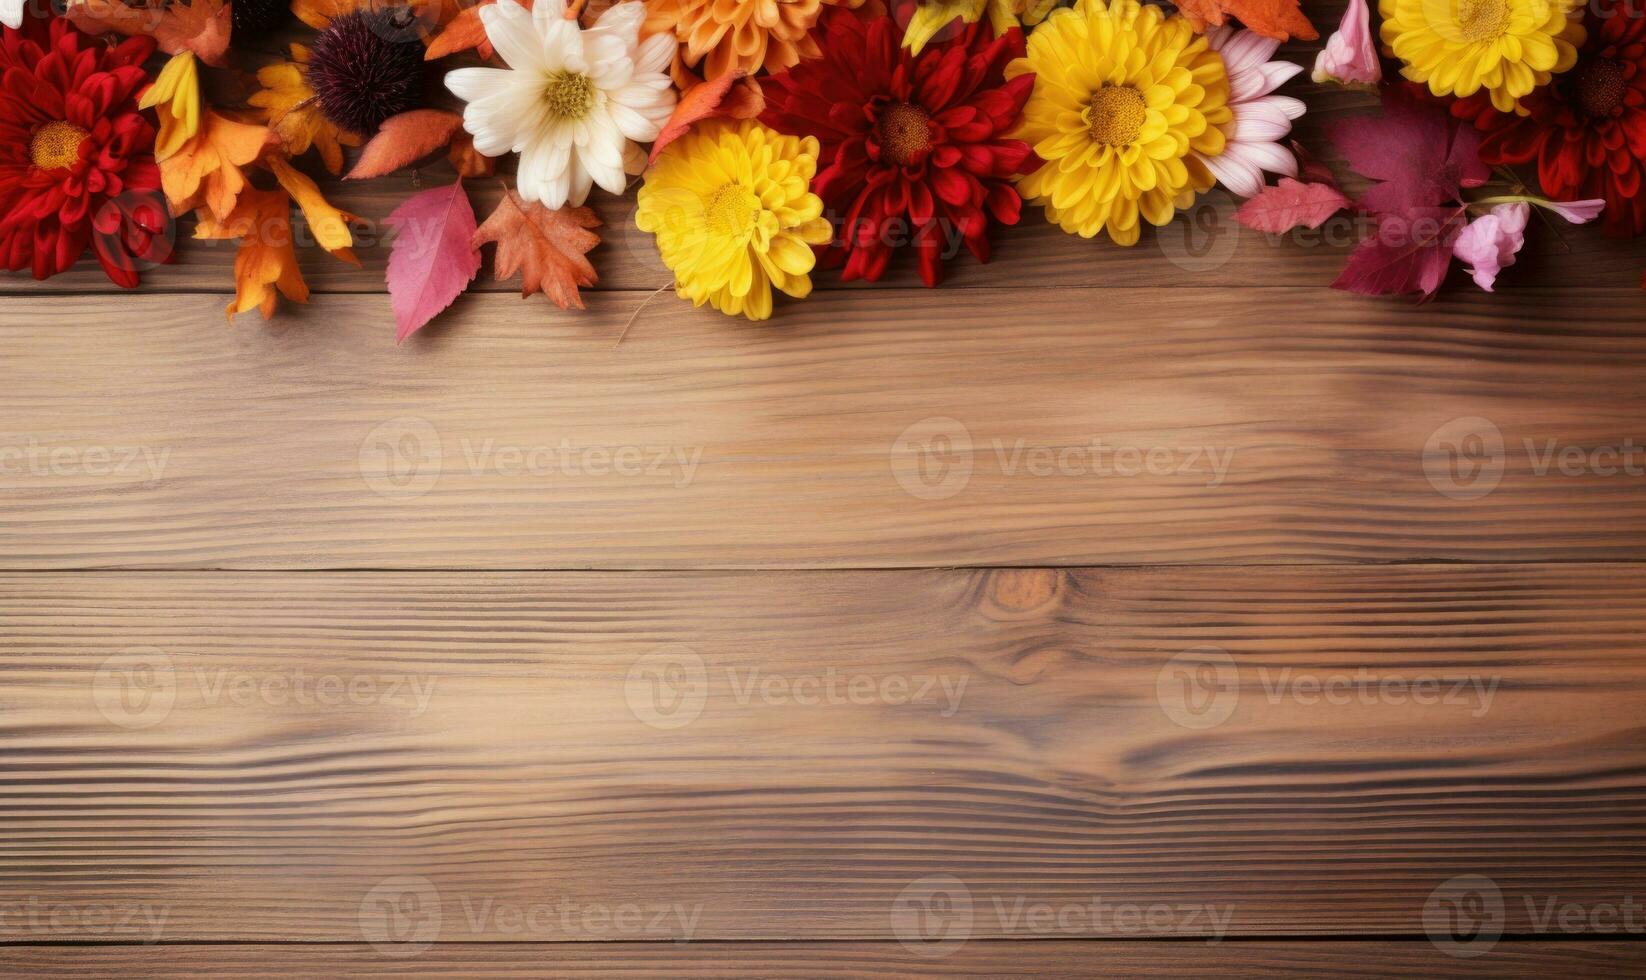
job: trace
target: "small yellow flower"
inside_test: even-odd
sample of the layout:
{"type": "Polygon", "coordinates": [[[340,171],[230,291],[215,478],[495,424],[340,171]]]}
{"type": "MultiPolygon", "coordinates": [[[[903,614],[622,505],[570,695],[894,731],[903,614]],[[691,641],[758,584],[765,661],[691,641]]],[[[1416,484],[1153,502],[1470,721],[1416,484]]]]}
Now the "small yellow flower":
{"type": "Polygon", "coordinates": [[[362,142],[359,136],[341,129],[322,114],[304,72],[311,52],[302,45],[292,44],[293,61],[272,64],[259,69],[257,77],[262,89],[248,99],[249,104],[262,110],[257,118],[272,129],[287,152],[294,157],[304,153],[312,146],[318,150],[327,169],[334,174],[340,173],[343,162],[342,146],[358,146],[362,142]]]}
{"type": "Polygon", "coordinates": [[[819,144],[815,138],[783,135],[757,122],[718,120],[703,125],[666,147],[638,193],[637,227],[655,235],[664,262],[675,274],[677,294],[699,306],[707,303],[726,313],[763,321],[772,314],[772,287],[798,299],[809,295],[815,256],[810,246],[830,241],[832,227],[822,216],[823,201],[808,189],[817,167],[819,144]]]}
{"type": "Polygon", "coordinates": [[[141,109],[155,109],[160,124],[155,146],[156,161],[168,159],[199,131],[202,104],[196,59],[192,52],[184,51],[172,57],[162,69],[154,82],[144,93],[139,103],[141,109]]]}
{"type": "Polygon", "coordinates": [[[1029,142],[1046,164],[1020,180],[1018,188],[1025,201],[1043,205],[1048,218],[1068,232],[1091,238],[1104,229],[1117,244],[1132,245],[1139,240],[1140,218],[1160,227],[1215,183],[1214,176],[1195,156],[1215,157],[1225,150],[1225,128],[1234,118],[1228,103],[1231,87],[1223,60],[1182,16],[1165,16],[1157,6],[1142,6],[1136,0],[1079,0],[1074,7],[1055,11],[1028,38],[1027,55],[1006,66],[1007,79],[1033,71],[1037,78],[1015,137],[1029,142]]]}
{"type": "Polygon", "coordinates": [[[1402,76],[1426,84],[1435,95],[1466,97],[1486,89],[1495,108],[1503,112],[1518,111],[1518,100],[1575,65],[1585,34],[1576,0],[1380,0],[1381,39],[1403,63],[1402,76]]]}
{"type": "Polygon", "coordinates": [[[997,37],[1012,28],[1039,24],[1056,4],[1057,0],[919,0],[906,28],[902,44],[917,55],[933,37],[957,18],[967,24],[976,23],[986,14],[997,37]]]}

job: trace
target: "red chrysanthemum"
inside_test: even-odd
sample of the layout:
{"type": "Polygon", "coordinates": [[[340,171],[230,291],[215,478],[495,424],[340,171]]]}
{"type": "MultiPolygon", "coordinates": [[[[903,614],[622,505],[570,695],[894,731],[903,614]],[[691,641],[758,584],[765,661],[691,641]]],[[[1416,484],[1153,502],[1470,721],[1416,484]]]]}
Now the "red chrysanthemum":
{"type": "Polygon", "coordinates": [[[1522,164],[1536,161],[1542,193],[1555,200],[1604,199],[1603,228],[1611,236],[1631,236],[1646,231],[1646,194],[1641,193],[1646,171],[1646,21],[1628,8],[1626,0],[1597,0],[1589,5],[1586,17],[1587,38],[1575,67],[1520,100],[1525,116],[1495,112],[1489,100],[1477,95],[1453,104],[1454,115],[1470,121],[1484,134],[1481,156],[1489,164],[1522,164]]]}
{"type": "Polygon", "coordinates": [[[947,42],[929,45],[917,57],[901,47],[902,30],[888,15],[868,19],[844,9],[830,7],[818,25],[821,55],[766,80],[767,109],[761,120],[785,133],[815,136],[821,144],[820,168],[813,185],[836,229],[835,241],[821,250],[824,266],[844,265],[843,279],[879,280],[896,248],[910,244],[917,250],[921,277],[929,287],[941,281],[944,253],[958,237],[980,261],[988,262],[990,224],[1016,224],[1022,205],[1010,178],[1031,171],[1039,164],[1027,142],[1003,137],[1016,123],[1033,88],[1033,74],[1004,81],[1004,65],[1024,52],[1023,34],[1015,29],[996,39],[979,23],[947,42]]]}
{"type": "Polygon", "coordinates": [[[91,244],[110,280],[125,288],[137,286],[139,264],[160,260],[170,245],[159,170],[152,156],[155,129],[139,112],[135,97],[148,79],[141,65],[155,47],[151,38],[133,38],[113,47],[81,34],[64,19],[29,17],[20,30],[5,29],[0,42],[0,260],[9,271],[30,268],[37,279],[45,279],[72,266],[91,244]]]}

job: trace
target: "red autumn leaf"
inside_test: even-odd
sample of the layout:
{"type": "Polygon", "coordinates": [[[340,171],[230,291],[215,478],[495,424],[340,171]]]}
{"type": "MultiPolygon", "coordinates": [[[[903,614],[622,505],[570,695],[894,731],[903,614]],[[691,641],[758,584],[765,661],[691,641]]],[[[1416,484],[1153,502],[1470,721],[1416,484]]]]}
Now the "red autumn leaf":
{"type": "Polygon", "coordinates": [[[175,55],[189,50],[208,65],[223,67],[232,27],[230,7],[222,0],[195,0],[187,5],[156,0],[70,0],[64,15],[79,28],[88,34],[117,33],[128,36],[146,36],[154,38],[161,51],[175,55]]]}
{"type": "Polygon", "coordinates": [[[496,242],[495,272],[498,282],[521,273],[523,297],[541,291],[563,310],[573,306],[585,308],[577,288],[591,286],[598,280],[595,270],[584,255],[601,241],[591,229],[602,224],[590,208],[579,207],[550,210],[538,203],[525,204],[515,191],[510,191],[472,237],[475,249],[488,242],[496,242]]]}
{"type": "Polygon", "coordinates": [[[1325,184],[1335,188],[1339,187],[1338,180],[1330,168],[1322,162],[1303,144],[1294,139],[1290,141],[1292,151],[1298,162],[1298,176],[1303,182],[1325,184]]]}
{"type": "Polygon", "coordinates": [[[1472,126],[1461,126],[1441,104],[1420,103],[1401,93],[1399,86],[1390,86],[1384,97],[1382,115],[1340,120],[1328,127],[1328,134],[1351,168],[1360,175],[1379,181],[1362,196],[1360,203],[1370,211],[1401,216],[1415,209],[1436,207],[1456,200],[1462,188],[1478,187],[1490,179],[1490,169],[1479,159],[1480,135],[1472,126]]]}
{"type": "Polygon", "coordinates": [[[1352,202],[1336,188],[1321,183],[1303,183],[1290,178],[1281,178],[1276,186],[1266,188],[1258,195],[1247,201],[1236,211],[1235,219],[1241,224],[1261,232],[1284,233],[1299,227],[1317,228],[1336,212],[1350,206],[1352,202]]]}
{"type": "Polygon", "coordinates": [[[1334,288],[1365,295],[1418,294],[1425,300],[1432,297],[1444,280],[1453,259],[1452,245],[1465,226],[1465,208],[1423,208],[1401,215],[1381,215],[1374,235],[1359,243],[1340,277],[1333,284],[1334,288]]]}
{"type": "Polygon", "coordinates": [[[1261,35],[1277,40],[1286,41],[1289,37],[1305,40],[1318,39],[1318,33],[1300,9],[1299,0],[1178,0],[1176,6],[1188,19],[1196,32],[1204,33],[1208,25],[1221,26],[1231,14],[1248,28],[1261,35]]]}
{"type": "Polygon", "coordinates": [[[422,159],[449,143],[462,122],[461,116],[448,111],[432,109],[419,109],[398,114],[384,121],[376,134],[365,146],[360,156],[345,179],[361,179],[381,176],[422,159]]]}
{"type": "Polygon", "coordinates": [[[687,133],[695,123],[711,118],[749,119],[757,117],[764,109],[765,101],[757,83],[744,77],[746,73],[739,68],[721,75],[712,80],[696,84],[682,94],[673,112],[654,142],[647,163],[655,163],[664,148],[687,133]]]}
{"type": "Polygon", "coordinates": [[[452,185],[426,190],[407,199],[385,219],[396,231],[386,272],[386,280],[397,325],[396,343],[404,341],[452,303],[477,275],[482,260],[472,241],[477,227],[474,212],[459,180],[452,185]]]}

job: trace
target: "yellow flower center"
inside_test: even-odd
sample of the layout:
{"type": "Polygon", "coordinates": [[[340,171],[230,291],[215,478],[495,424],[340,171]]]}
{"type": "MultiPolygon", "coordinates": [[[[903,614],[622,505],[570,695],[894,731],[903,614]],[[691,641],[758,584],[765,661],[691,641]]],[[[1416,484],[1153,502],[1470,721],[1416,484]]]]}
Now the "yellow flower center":
{"type": "Polygon", "coordinates": [[[1137,88],[1127,85],[1104,85],[1093,94],[1084,113],[1093,142],[1110,146],[1126,146],[1134,142],[1140,134],[1147,112],[1143,95],[1137,88]]]}
{"type": "Polygon", "coordinates": [[[759,200],[750,190],[738,183],[732,182],[720,186],[711,197],[706,208],[708,228],[715,234],[733,236],[744,234],[752,229],[760,206],[759,200]]]}
{"type": "Polygon", "coordinates": [[[1480,42],[1496,40],[1504,36],[1508,29],[1511,13],[1509,0],[1455,0],[1457,7],[1458,26],[1463,39],[1469,42],[1480,42]]]}
{"type": "Polygon", "coordinates": [[[907,103],[891,103],[881,112],[877,121],[880,141],[884,157],[900,167],[920,161],[930,149],[930,132],[927,113],[923,108],[907,103]]]}
{"type": "Polygon", "coordinates": [[[47,170],[71,168],[79,161],[79,149],[89,133],[75,125],[62,121],[54,121],[46,124],[35,133],[30,143],[29,150],[33,164],[38,168],[47,170]]]}
{"type": "Polygon", "coordinates": [[[558,71],[548,76],[544,91],[544,100],[551,114],[559,118],[582,119],[589,111],[594,103],[595,90],[592,82],[586,75],[565,71],[558,71]]]}

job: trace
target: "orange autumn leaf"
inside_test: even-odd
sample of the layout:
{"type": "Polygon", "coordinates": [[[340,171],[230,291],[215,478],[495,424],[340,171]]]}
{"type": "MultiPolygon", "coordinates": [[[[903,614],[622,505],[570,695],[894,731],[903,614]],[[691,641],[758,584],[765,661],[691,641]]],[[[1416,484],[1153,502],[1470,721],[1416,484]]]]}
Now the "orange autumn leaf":
{"type": "Polygon", "coordinates": [[[257,71],[257,79],[262,88],[247,100],[258,111],[257,118],[268,125],[291,156],[303,155],[311,146],[318,150],[328,170],[334,174],[341,173],[343,161],[342,146],[360,146],[360,137],[334,124],[320,111],[314,90],[308,83],[305,68],[310,56],[309,49],[294,43],[291,48],[293,60],[265,66],[257,71]]]}
{"type": "Polygon", "coordinates": [[[687,133],[695,123],[712,118],[749,119],[757,117],[764,110],[765,100],[758,85],[753,79],[745,78],[745,70],[735,69],[708,81],[697,83],[682,94],[673,112],[654,142],[647,163],[655,163],[665,147],[687,133]]]}
{"type": "MultiPolygon", "coordinates": [[[[471,6],[462,6],[449,18],[443,22],[444,29],[430,39],[424,60],[431,61],[472,49],[484,60],[491,60],[495,50],[487,37],[479,11],[496,0],[480,0],[471,6]]],[[[532,0],[515,0],[518,4],[528,11],[532,9],[532,0]]]]}
{"type": "Polygon", "coordinates": [[[541,291],[563,310],[575,305],[579,309],[585,308],[577,288],[591,286],[597,281],[597,273],[584,255],[601,241],[598,235],[589,230],[602,224],[590,208],[580,207],[550,210],[536,202],[527,205],[512,189],[473,235],[475,249],[488,242],[496,242],[495,273],[498,282],[521,273],[523,297],[541,291]]]}
{"type": "Polygon", "coordinates": [[[272,155],[266,162],[283,189],[294,199],[302,211],[317,244],[342,259],[352,260],[352,254],[344,254],[353,244],[349,223],[355,217],[329,204],[312,178],[293,168],[286,160],[272,155]]]}
{"type": "Polygon", "coordinates": [[[202,210],[195,232],[196,239],[241,239],[234,267],[237,295],[225,310],[228,317],[257,308],[267,320],[274,312],[278,293],[295,302],[308,302],[308,289],[298,268],[290,222],[290,198],[284,190],[252,190],[244,191],[232,213],[221,220],[202,210]]]}
{"type": "Polygon", "coordinates": [[[1176,5],[1197,32],[1204,32],[1208,26],[1222,26],[1229,15],[1239,19],[1244,26],[1265,37],[1283,41],[1290,37],[1305,40],[1318,39],[1318,32],[1301,10],[1299,0],[1181,0],[1176,5]]]}
{"type": "Polygon", "coordinates": [[[448,157],[451,164],[460,177],[473,178],[492,175],[495,171],[496,159],[481,154],[475,149],[473,137],[468,132],[459,131],[453,136],[448,157]]]}
{"type": "Polygon", "coordinates": [[[230,7],[222,0],[195,0],[187,5],[160,0],[69,0],[64,15],[79,28],[88,34],[117,33],[128,36],[146,36],[154,38],[161,52],[174,55],[188,50],[208,65],[223,67],[232,27],[230,7]]]}
{"type": "Polygon", "coordinates": [[[202,116],[199,131],[168,158],[159,162],[163,189],[176,216],[203,204],[217,219],[226,219],[235,208],[237,198],[247,185],[242,168],[257,159],[270,139],[270,132],[266,127],[236,122],[208,110],[202,116]]]}
{"type": "Polygon", "coordinates": [[[449,143],[462,123],[462,117],[452,112],[434,109],[420,109],[401,113],[384,121],[376,134],[368,143],[345,179],[362,179],[381,176],[420,160],[449,143]]]}

